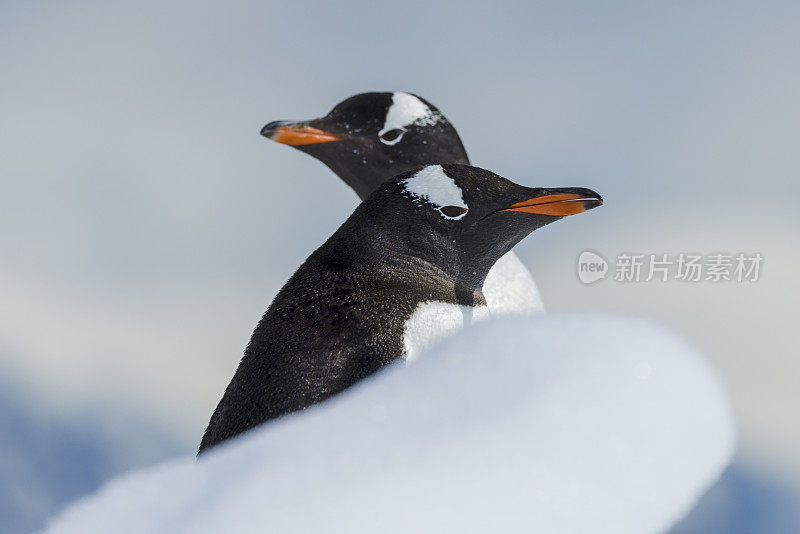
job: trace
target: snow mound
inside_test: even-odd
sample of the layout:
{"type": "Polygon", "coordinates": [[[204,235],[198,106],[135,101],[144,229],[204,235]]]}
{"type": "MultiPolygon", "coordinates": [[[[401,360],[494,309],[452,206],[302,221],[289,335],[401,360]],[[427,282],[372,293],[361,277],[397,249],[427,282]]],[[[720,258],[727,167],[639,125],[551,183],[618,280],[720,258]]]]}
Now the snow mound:
{"type": "Polygon", "coordinates": [[[354,532],[517,532],[638,534],[664,532],[685,513],[728,463],[734,446],[733,426],[726,399],[714,374],[690,348],[665,330],[642,321],[594,315],[547,315],[481,323],[441,343],[412,363],[395,365],[324,404],[267,425],[204,456],[200,461],[185,457],[114,481],[94,496],[74,504],[52,522],[47,532],[54,534],[79,533],[354,532]]]}

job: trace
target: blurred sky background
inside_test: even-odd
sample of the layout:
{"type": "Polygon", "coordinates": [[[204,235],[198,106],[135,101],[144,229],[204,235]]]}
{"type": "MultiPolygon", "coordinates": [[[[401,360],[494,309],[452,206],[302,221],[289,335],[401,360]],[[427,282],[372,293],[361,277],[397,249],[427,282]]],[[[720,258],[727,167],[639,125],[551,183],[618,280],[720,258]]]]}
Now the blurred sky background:
{"type": "Polygon", "coordinates": [[[0,513],[9,528],[31,529],[71,498],[119,472],[195,449],[209,416],[234,371],[250,333],[273,296],[303,259],[327,238],[355,207],[358,198],[319,162],[258,136],[266,121],[319,117],[345,97],[368,90],[412,90],[436,104],[457,127],[473,162],[528,186],[590,186],[607,199],[602,209],[552,225],[526,239],[516,250],[533,272],[551,311],[605,311],[650,317],[682,333],[708,356],[731,394],[739,425],[741,458],[791,487],[800,481],[798,320],[800,212],[797,207],[800,70],[800,4],[789,2],[550,3],[280,2],[6,2],[0,5],[0,488],[0,513]],[[619,253],[762,253],[764,261],[758,283],[579,283],[575,273],[576,256],[589,248],[612,260],[619,253]]]}

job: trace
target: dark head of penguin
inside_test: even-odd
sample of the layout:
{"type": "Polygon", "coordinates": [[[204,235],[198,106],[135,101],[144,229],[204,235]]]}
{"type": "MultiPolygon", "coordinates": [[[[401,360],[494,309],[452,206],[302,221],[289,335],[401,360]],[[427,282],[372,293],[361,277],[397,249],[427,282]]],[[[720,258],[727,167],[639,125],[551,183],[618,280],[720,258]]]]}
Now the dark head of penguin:
{"type": "Polygon", "coordinates": [[[469,163],[466,152],[456,130],[434,105],[415,95],[401,92],[369,92],[353,96],[336,105],[325,117],[303,121],[276,121],[266,124],[260,134],[277,142],[292,146],[320,160],[352,187],[362,200],[390,177],[432,163],[469,163]]]}
{"type": "Polygon", "coordinates": [[[358,241],[373,243],[373,253],[385,262],[400,257],[411,257],[444,273],[455,281],[457,287],[473,292],[481,288],[488,272],[497,260],[533,231],[568,215],[577,214],[601,205],[604,201],[596,192],[583,188],[534,188],[522,186],[484,169],[458,164],[428,166],[391,179],[380,187],[358,207],[351,220],[358,225],[349,231],[362,234],[358,241]]]}

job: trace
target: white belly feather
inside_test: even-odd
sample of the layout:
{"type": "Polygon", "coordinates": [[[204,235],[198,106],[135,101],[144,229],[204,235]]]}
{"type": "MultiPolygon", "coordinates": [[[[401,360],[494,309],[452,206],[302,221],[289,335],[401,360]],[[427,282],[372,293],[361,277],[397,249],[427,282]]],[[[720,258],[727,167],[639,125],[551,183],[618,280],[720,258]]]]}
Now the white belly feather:
{"type": "Polygon", "coordinates": [[[473,322],[493,316],[521,313],[543,312],[544,307],[536,285],[530,273],[513,252],[509,250],[491,269],[484,284],[483,290],[488,306],[471,307],[436,301],[428,301],[419,304],[405,324],[403,340],[405,358],[408,362],[438,341],[454,333],[473,322]]]}
{"type": "Polygon", "coordinates": [[[418,354],[431,346],[436,342],[452,334],[475,321],[487,318],[490,314],[487,306],[472,307],[453,304],[440,301],[427,301],[419,304],[409,319],[405,322],[403,339],[404,355],[407,361],[414,359],[418,354]]]}
{"type": "Polygon", "coordinates": [[[483,294],[493,315],[503,315],[521,313],[544,312],[544,305],[535,282],[531,274],[513,251],[509,251],[497,261],[488,274],[483,287],[483,294]]]}

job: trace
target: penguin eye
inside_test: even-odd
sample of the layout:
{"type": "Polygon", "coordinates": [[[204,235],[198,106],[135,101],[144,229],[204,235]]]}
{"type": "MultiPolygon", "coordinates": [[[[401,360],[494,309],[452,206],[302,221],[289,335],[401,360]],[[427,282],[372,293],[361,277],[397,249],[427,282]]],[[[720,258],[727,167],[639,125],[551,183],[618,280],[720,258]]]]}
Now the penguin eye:
{"type": "Polygon", "coordinates": [[[466,208],[458,206],[444,206],[438,209],[442,214],[449,218],[455,218],[459,217],[464,214],[468,211],[466,208]]]}
{"type": "Polygon", "coordinates": [[[405,130],[397,128],[398,129],[393,129],[383,132],[379,133],[379,137],[382,142],[386,144],[392,145],[400,141],[405,130]]]}

